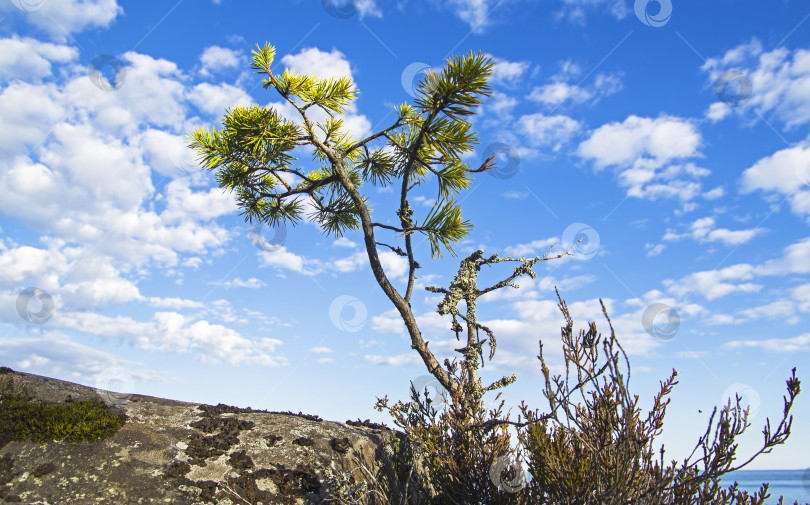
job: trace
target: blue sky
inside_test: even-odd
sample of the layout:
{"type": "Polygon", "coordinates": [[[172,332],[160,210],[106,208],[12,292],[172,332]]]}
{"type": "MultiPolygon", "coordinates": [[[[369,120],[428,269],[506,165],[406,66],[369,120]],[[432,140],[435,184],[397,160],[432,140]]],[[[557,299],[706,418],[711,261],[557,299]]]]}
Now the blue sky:
{"type": "MultiPolygon", "coordinates": [[[[327,420],[368,419],[394,426],[389,415],[374,411],[375,396],[406,400],[410,379],[426,385],[426,369],[411,345],[402,320],[373,277],[360,230],[335,240],[309,219],[311,200],[298,226],[249,228],[232,196],[218,189],[214,174],[198,169],[186,135],[195,128],[219,126],[227,106],[257,104],[292,113],[250,70],[250,50],[267,41],[278,48],[274,69],[352,78],[360,94],[346,114],[347,129],[356,139],[392,124],[394,106],[411,100],[415,82],[450,56],[479,50],[494,58],[493,93],[473,121],[481,142],[467,160],[476,167],[489,151],[499,153],[496,173],[476,174],[471,188],[454,195],[465,219],[476,225],[469,236],[433,262],[425,235],[413,235],[415,259],[421,264],[411,302],[418,325],[439,361],[458,355],[450,317],[435,313],[442,296],[423,289],[427,286],[449,287],[461,260],[476,250],[517,258],[556,253],[583,236],[575,257],[537,263],[535,280],[525,276],[477,301],[477,320],[492,329],[499,343],[494,358],[481,371],[485,384],[516,372],[519,382],[501,391],[509,407],[521,402],[547,412],[537,356],[539,339],[553,374],[563,371],[555,284],[570,307],[577,331],[594,319],[601,332],[608,329],[597,301],[602,297],[633,368],[630,388],[645,416],[660,385],[674,367],[679,373],[661,437],[667,460],[685,458],[705,430],[709,413],[737,391],[751,408],[751,427],[738,441],[740,462],[760,446],[766,416],[777,425],[791,367],[806,381],[810,342],[810,7],[798,0],[678,3],[617,0],[473,0],[389,2],[366,0],[329,7],[315,1],[118,2],[114,0],[9,0],[0,5],[0,362],[15,369],[101,388],[189,401],[318,414],[327,420]]],[[[810,468],[810,434],[796,428],[788,443],[757,459],[748,469],[810,468]]],[[[399,183],[386,187],[363,185],[375,221],[398,226],[399,183]]],[[[438,187],[433,176],[408,195],[418,223],[436,203],[438,187]]],[[[379,246],[384,272],[402,295],[407,287],[406,260],[379,246]]],[[[479,290],[505,279],[519,263],[507,261],[480,270],[479,290]]],[[[795,403],[795,427],[810,421],[810,402],[804,392],[795,403]]],[[[376,227],[376,241],[404,248],[396,233],[376,227]]],[[[302,172],[315,169],[308,152],[301,152],[302,172]]]]}

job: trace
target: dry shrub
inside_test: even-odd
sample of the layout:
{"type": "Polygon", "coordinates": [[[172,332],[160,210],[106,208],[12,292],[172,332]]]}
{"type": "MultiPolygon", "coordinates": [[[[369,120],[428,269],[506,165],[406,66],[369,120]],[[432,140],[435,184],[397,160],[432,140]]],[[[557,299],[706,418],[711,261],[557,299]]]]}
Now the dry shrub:
{"type": "Polygon", "coordinates": [[[501,418],[502,400],[498,408],[487,412],[481,399],[471,405],[469,399],[476,396],[466,379],[466,361],[461,361],[458,375],[456,361],[444,360],[449,373],[463,385],[440,414],[424,390],[424,401],[412,386],[412,401],[388,406],[388,398],[377,399],[376,410],[387,409],[397,426],[404,428],[409,444],[395,443],[399,472],[373,495],[376,501],[345,501],[341,503],[456,504],[524,504],[585,505],[608,504],[679,505],[708,504],[762,505],[768,496],[766,483],[752,496],[739,490],[736,482],[727,489],[720,488],[719,477],[739,469],[788,439],[792,422],[789,412],[801,388],[794,369],[788,381],[782,420],[773,433],[768,418],[763,433],[766,438],[762,448],[742,464],[732,468],[737,446],[733,440],[747,429],[748,408],[742,411],[739,396],[723,408],[709,441],[717,408],[712,413],[706,431],[679,468],[676,460],[665,466],[663,445],[656,460],[653,438],[661,434],[669,393],[677,383],[675,369],[655,397],[653,407],[642,421],[637,395],[631,399],[627,386],[630,376],[629,360],[617,340],[605,307],[601,304],[612,333],[604,340],[593,322],[575,338],[568,308],[558,294],[559,307],[568,323],[561,329],[567,377],[551,376],[542,354],[542,341],[538,357],[546,385],[543,391],[552,411],[541,416],[521,402],[518,423],[501,418]],[[516,455],[510,451],[510,437],[506,425],[515,425],[519,431],[519,447],[516,455]],[[429,480],[415,478],[416,454],[423,460],[429,480]],[[524,482],[519,462],[526,453],[530,481],[524,482]],[[619,369],[621,353],[627,366],[626,379],[619,369]],[[578,392],[585,403],[572,404],[571,398],[578,392]],[[575,385],[570,387],[572,364],[575,369],[575,385]],[[704,455],[690,463],[699,447],[704,455]],[[412,448],[405,458],[400,451],[405,446],[412,448]],[[605,361],[600,367],[600,343],[605,361]],[[403,494],[403,489],[410,489],[413,495],[403,494]]]}

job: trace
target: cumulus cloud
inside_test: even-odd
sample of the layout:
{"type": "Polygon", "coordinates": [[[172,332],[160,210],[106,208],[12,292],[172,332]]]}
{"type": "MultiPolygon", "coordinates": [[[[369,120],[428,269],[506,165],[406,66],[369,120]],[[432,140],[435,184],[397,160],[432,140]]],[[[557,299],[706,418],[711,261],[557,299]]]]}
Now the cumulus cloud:
{"type": "Polygon", "coordinates": [[[669,229],[664,237],[664,240],[672,241],[687,238],[691,238],[701,243],[710,242],[721,242],[728,246],[743,244],[749,241],[766,230],[762,228],[756,228],[744,230],[731,230],[724,228],[717,228],[715,219],[711,217],[706,217],[695,220],[690,227],[690,231],[682,234],[679,234],[669,229]]]}
{"type": "MultiPolygon", "coordinates": [[[[759,265],[752,265],[745,263],[736,264],[722,269],[694,272],[676,280],[666,278],[663,283],[671,294],[681,297],[695,293],[709,300],[720,298],[733,293],[748,293],[759,292],[764,285],[752,282],[756,277],[767,276],[784,276],[810,273],[810,238],[805,238],[786,247],[780,257],[770,259],[759,265]]],[[[793,291],[793,297],[801,303],[805,293],[800,286],[793,291]]]]}
{"type": "Polygon", "coordinates": [[[581,143],[577,152],[582,158],[594,160],[595,166],[601,168],[612,165],[630,165],[640,158],[653,159],[659,166],[672,160],[697,156],[701,141],[701,137],[694,124],[684,119],[663,115],[657,118],[645,118],[631,115],[622,122],[611,122],[596,129],[589,138],[581,143]]]}
{"type": "Polygon", "coordinates": [[[236,278],[232,281],[221,283],[227,287],[243,287],[253,289],[259,289],[268,285],[255,277],[245,280],[238,278],[236,278]]]}
{"type": "Polygon", "coordinates": [[[42,42],[26,37],[21,38],[12,34],[12,38],[0,39],[0,80],[16,80],[27,81],[38,80],[52,75],[52,63],[64,63],[75,60],[78,56],[78,49],[69,46],[42,42]]]}
{"type": "Polygon", "coordinates": [[[797,242],[786,247],[782,257],[769,260],[764,263],[757,268],[757,272],[761,275],[772,275],[803,274],[810,273],[810,238],[805,238],[797,242]]]}
{"type": "MultiPolygon", "coordinates": [[[[281,342],[273,339],[249,339],[220,324],[166,310],[208,310],[210,304],[174,297],[158,297],[143,293],[131,274],[146,267],[175,267],[184,251],[205,254],[223,247],[230,234],[211,220],[235,212],[234,197],[216,188],[192,190],[192,180],[186,177],[194,164],[184,133],[191,128],[188,112],[193,104],[204,109],[245,102],[243,90],[227,85],[190,88],[186,77],[175,63],[130,51],[121,56],[128,76],[115,91],[99,89],[88,77],[86,67],[75,65],[75,49],[16,37],[0,40],[0,44],[33,55],[28,62],[8,56],[0,60],[0,72],[18,72],[30,82],[10,81],[0,86],[0,113],[4,118],[0,140],[0,156],[6,169],[0,170],[0,212],[42,234],[46,249],[4,242],[0,256],[0,320],[20,322],[15,301],[21,286],[36,286],[52,295],[57,308],[48,327],[107,338],[111,335],[144,349],[158,349],[181,353],[199,353],[203,360],[222,360],[234,365],[244,362],[275,366],[286,362],[276,351],[281,342]],[[133,302],[164,309],[148,321],[90,313],[116,305],[133,302]],[[46,82],[59,64],[61,84],[46,82]],[[193,103],[193,94],[206,97],[207,104],[193,103]],[[152,180],[153,170],[164,177],[152,180]],[[155,211],[156,201],[163,209],[155,211]]],[[[257,288],[264,284],[257,279],[236,279],[229,286],[257,288]]],[[[230,322],[240,321],[219,305],[217,317],[230,322]]],[[[32,358],[25,363],[46,365],[54,360],[53,353],[42,359],[32,358]]],[[[183,259],[182,266],[194,268],[203,260],[198,257],[183,259]]],[[[182,275],[170,268],[165,275],[182,275]]]]}
{"type": "Polygon", "coordinates": [[[69,106],[74,117],[90,124],[99,131],[118,138],[126,138],[137,133],[143,123],[179,133],[184,131],[184,123],[187,117],[187,103],[184,96],[185,90],[182,73],[174,62],[134,52],[126,52],[119,60],[126,70],[126,77],[115,92],[108,92],[96,86],[88,76],[86,68],[75,68],[72,75],[60,91],[62,104],[69,106]]]}
{"type": "MultiPolygon", "coordinates": [[[[750,84],[750,96],[738,97],[739,103],[737,108],[744,112],[753,111],[762,116],[771,116],[790,130],[810,121],[810,49],[797,49],[792,51],[782,46],[771,51],[765,51],[757,38],[750,42],[734,47],[721,56],[709,58],[701,68],[708,75],[713,92],[717,83],[733,98],[744,89],[740,85],[750,84]]],[[[720,105],[713,105],[708,114],[712,120],[721,119],[730,112],[722,107],[725,103],[719,99],[720,105]]],[[[758,116],[751,114],[751,120],[756,121],[758,116]]]]}
{"type": "Polygon", "coordinates": [[[743,264],[738,264],[718,270],[695,272],[677,281],[666,279],[662,282],[672,294],[682,297],[690,293],[697,293],[710,300],[726,296],[732,293],[739,292],[750,293],[759,291],[764,287],[760,284],[745,282],[739,282],[753,279],[756,270],[751,265],[743,264]]]}
{"type": "Polygon", "coordinates": [[[657,244],[645,243],[645,249],[647,252],[646,256],[649,257],[656,256],[662,253],[666,246],[663,244],[657,244]]]}
{"type": "Polygon", "coordinates": [[[706,117],[714,123],[718,122],[722,120],[731,114],[732,110],[731,106],[729,104],[722,102],[715,102],[710,105],[706,113],[706,117]]]}
{"type": "Polygon", "coordinates": [[[768,193],[776,193],[787,197],[792,211],[796,215],[810,219],[810,144],[805,143],[780,150],[759,160],[744,171],[740,181],[740,191],[744,194],[759,190],[768,193]]]}
{"type": "MultiPolygon", "coordinates": [[[[261,250],[259,256],[260,267],[273,267],[279,270],[290,270],[306,276],[313,276],[325,274],[334,275],[341,273],[348,273],[362,270],[368,267],[368,257],[365,250],[355,252],[346,257],[334,259],[329,261],[322,261],[316,258],[308,258],[295,254],[281,244],[274,250],[261,250]]],[[[408,271],[407,259],[402,257],[391,251],[381,251],[378,255],[387,276],[391,279],[404,278],[408,271]]]]}
{"type": "Polygon", "coordinates": [[[790,338],[757,340],[737,340],[725,343],[723,347],[727,349],[746,348],[761,349],[768,352],[781,353],[790,353],[806,351],[810,350],[810,334],[803,334],[798,336],[790,338]]]}
{"type": "Polygon", "coordinates": [[[200,73],[207,76],[226,69],[235,68],[239,66],[242,59],[239,53],[234,50],[218,46],[210,46],[205,48],[200,57],[200,61],[202,65],[200,73]]]}
{"type": "Polygon", "coordinates": [[[239,106],[249,107],[254,104],[252,98],[242,89],[232,85],[225,83],[212,84],[208,83],[201,83],[193,87],[189,94],[189,101],[195,105],[199,110],[211,116],[218,118],[222,117],[228,108],[239,106]]]}
{"type": "Polygon", "coordinates": [[[140,149],[149,165],[152,169],[165,176],[175,176],[186,175],[191,171],[197,172],[201,170],[194,168],[197,159],[193,151],[187,147],[188,140],[184,135],[176,134],[159,129],[147,128],[140,133],[136,134],[131,137],[133,145],[140,149]]]}
{"type": "Polygon", "coordinates": [[[630,11],[625,0],[562,0],[563,6],[555,15],[558,19],[567,18],[572,22],[578,24],[585,24],[586,15],[589,10],[598,10],[602,12],[606,12],[618,19],[623,19],[628,15],[630,11]]]}
{"type": "Polygon", "coordinates": [[[493,57],[494,64],[492,70],[491,82],[498,84],[512,85],[518,82],[523,76],[530,66],[530,62],[511,62],[504,59],[493,57]]]}
{"type": "Polygon", "coordinates": [[[491,112],[500,118],[511,118],[511,112],[518,105],[518,100],[506,94],[498,92],[493,92],[492,100],[486,103],[483,107],[482,113],[485,112],[491,112]]]}
{"type": "Polygon", "coordinates": [[[542,86],[533,88],[528,97],[532,100],[537,101],[549,106],[558,106],[570,101],[576,104],[588,102],[591,106],[605,97],[619,92],[623,86],[620,76],[616,74],[598,74],[591,83],[584,85],[577,85],[566,81],[565,71],[553,77],[551,82],[542,86]]]}
{"type": "Polygon", "coordinates": [[[656,118],[645,118],[631,115],[622,122],[612,122],[601,126],[593,131],[590,136],[578,146],[577,155],[586,160],[592,160],[597,171],[613,165],[619,170],[619,184],[628,188],[628,195],[639,198],[674,197],[686,202],[700,195],[701,185],[696,179],[707,176],[710,172],[706,169],[684,160],[701,156],[699,149],[702,143],[702,138],[695,125],[689,120],[663,115],[656,118]]]}
{"type": "Polygon", "coordinates": [[[576,103],[580,103],[586,101],[591,98],[592,94],[580,87],[563,82],[554,82],[543,86],[534,88],[529,96],[530,99],[541,102],[547,105],[559,105],[566,101],[570,100],[576,103]]]}
{"type": "Polygon", "coordinates": [[[3,119],[0,123],[0,155],[8,161],[10,157],[25,154],[45,141],[53,125],[64,116],[72,106],[61,99],[58,88],[53,84],[44,84],[36,85],[20,82],[12,82],[0,90],[0,115],[3,119]]]}
{"type": "Polygon", "coordinates": [[[394,366],[409,365],[416,365],[422,363],[421,359],[418,354],[409,353],[407,354],[401,354],[394,356],[369,355],[364,355],[364,361],[374,364],[382,364],[394,366]]]}
{"type": "Polygon", "coordinates": [[[581,123],[567,116],[559,115],[547,116],[541,113],[532,114],[521,116],[518,121],[518,130],[529,139],[532,144],[543,147],[549,146],[554,152],[558,152],[582,127],[581,123]]]}
{"type": "Polygon", "coordinates": [[[37,10],[28,11],[17,8],[13,2],[0,2],[0,12],[5,11],[20,21],[29,23],[41,29],[47,33],[57,42],[63,42],[68,40],[70,34],[80,32],[90,28],[107,27],[112,23],[117,16],[124,13],[123,8],[118,5],[116,0],[61,0],[52,2],[48,1],[42,2],[37,10]]]}
{"type": "Polygon", "coordinates": [[[361,19],[365,17],[376,17],[378,18],[382,17],[382,13],[377,5],[377,0],[355,0],[354,5],[357,10],[359,14],[361,19]]]}
{"type": "Polygon", "coordinates": [[[321,79],[339,78],[344,77],[352,78],[352,74],[350,63],[345,57],[346,56],[335,48],[330,52],[321,51],[316,47],[302,49],[299,53],[293,55],[289,54],[284,56],[281,60],[284,65],[293,74],[307,74],[315,76],[321,79]]]}
{"type": "Polygon", "coordinates": [[[482,33],[491,21],[490,16],[493,0],[449,0],[447,5],[451,7],[459,18],[470,26],[471,30],[475,33],[482,33]]]}

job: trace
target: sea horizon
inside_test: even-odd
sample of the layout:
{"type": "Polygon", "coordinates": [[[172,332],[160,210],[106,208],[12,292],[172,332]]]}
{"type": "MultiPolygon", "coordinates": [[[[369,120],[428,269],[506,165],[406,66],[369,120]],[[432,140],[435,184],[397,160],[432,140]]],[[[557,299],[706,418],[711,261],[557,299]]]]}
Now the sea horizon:
{"type": "Polygon", "coordinates": [[[764,505],[777,505],[780,495],[784,498],[783,505],[792,505],[797,501],[801,504],[810,504],[810,469],[799,468],[787,470],[737,470],[721,476],[720,482],[726,489],[736,481],[738,485],[738,490],[748,491],[750,495],[757,493],[763,483],[769,483],[768,493],[771,497],[764,499],[764,505]]]}

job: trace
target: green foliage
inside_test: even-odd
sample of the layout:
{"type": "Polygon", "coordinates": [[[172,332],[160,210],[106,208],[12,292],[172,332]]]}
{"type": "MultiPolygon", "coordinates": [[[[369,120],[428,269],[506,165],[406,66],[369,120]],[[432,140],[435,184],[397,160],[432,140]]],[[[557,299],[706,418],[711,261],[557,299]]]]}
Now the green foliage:
{"type": "Polygon", "coordinates": [[[459,207],[455,206],[449,191],[468,188],[471,182],[465,173],[482,171],[493,167],[487,163],[473,171],[459,157],[471,151],[478,140],[465,117],[473,114],[480,103],[479,96],[490,96],[491,89],[486,83],[494,64],[480,53],[450,60],[440,74],[431,73],[420,84],[416,108],[403,104],[397,108],[397,120],[392,126],[357,142],[343,131],[343,120],[334,116],[343,113],[357,94],[350,79],[321,79],[306,75],[291,75],[287,69],[279,78],[271,70],[276,50],[267,43],[253,52],[253,70],[268,77],[262,81],[265,89],[274,88],[302,117],[301,126],[281,117],[272,109],[261,107],[236,107],[226,110],[222,129],[197,129],[191,135],[189,146],[197,151],[205,170],[219,169],[216,176],[220,188],[237,191],[238,203],[247,222],[255,218],[275,226],[279,219],[295,224],[301,210],[297,200],[282,205],[283,199],[302,193],[312,196],[320,210],[313,216],[327,233],[340,237],[347,229],[358,230],[367,201],[356,192],[368,177],[374,185],[391,183],[389,178],[406,176],[407,183],[420,184],[429,169],[438,176],[441,197],[421,226],[410,220],[410,209],[404,200],[399,213],[403,229],[374,224],[408,234],[418,231],[426,233],[430,241],[432,258],[439,254],[439,241],[455,255],[448,241],[459,241],[473,226],[461,220],[459,207]],[[321,168],[306,175],[292,168],[295,148],[305,145],[314,147],[314,159],[324,163],[321,168]],[[294,189],[277,176],[279,172],[293,173],[303,179],[294,189]],[[321,110],[328,116],[322,123],[313,123],[308,114],[312,106],[321,110]],[[325,188],[331,191],[329,200],[324,204],[321,193],[325,188]],[[372,141],[387,140],[384,146],[370,147],[372,141]],[[280,182],[287,191],[271,193],[280,182]]]}
{"type": "Polygon", "coordinates": [[[127,415],[111,413],[101,401],[90,400],[61,404],[45,404],[33,402],[30,396],[13,394],[4,391],[0,397],[0,447],[11,441],[27,441],[40,442],[57,441],[77,443],[85,441],[95,442],[111,437],[126,423],[127,415]]]}

